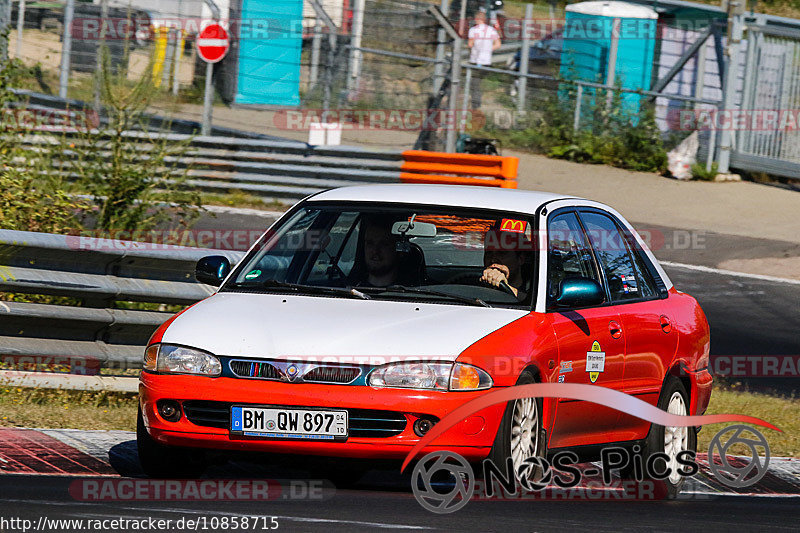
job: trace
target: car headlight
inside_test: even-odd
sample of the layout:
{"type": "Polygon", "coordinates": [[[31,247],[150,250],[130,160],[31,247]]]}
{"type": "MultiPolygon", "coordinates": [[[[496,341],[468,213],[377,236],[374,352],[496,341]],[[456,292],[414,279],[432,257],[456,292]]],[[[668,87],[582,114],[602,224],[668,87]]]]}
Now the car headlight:
{"type": "Polygon", "coordinates": [[[211,354],[203,351],[187,347],[164,344],[155,344],[148,347],[145,352],[143,368],[147,370],[166,373],[189,374],[211,376],[219,376],[222,370],[222,366],[218,358],[211,354]]]}
{"type": "Polygon", "coordinates": [[[488,373],[481,369],[467,364],[459,363],[400,362],[383,366],[376,369],[369,375],[369,385],[379,387],[407,388],[452,391],[480,390],[490,388],[493,383],[488,373]]]}

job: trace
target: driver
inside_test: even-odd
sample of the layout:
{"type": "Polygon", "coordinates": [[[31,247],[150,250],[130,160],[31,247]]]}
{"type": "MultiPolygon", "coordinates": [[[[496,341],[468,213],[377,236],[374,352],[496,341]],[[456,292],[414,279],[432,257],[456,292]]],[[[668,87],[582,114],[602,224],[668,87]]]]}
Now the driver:
{"type": "Polygon", "coordinates": [[[364,261],[366,268],[366,274],[365,285],[376,287],[386,287],[396,283],[400,272],[400,254],[397,250],[398,238],[390,232],[395,218],[376,216],[368,216],[363,219],[364,235],[363,241],[364,249],[364,261]]]}
{"type": "Polygon", "coordinates": [[[526,285],[529,275],[529,260],[532,247],[531,242],[524,232],[527,226],[527,222],[504,219],[499,223],[489,229],[484,238],[484,272],[479,280],[499,289],[504,283],[519,301],[525,300],[527,294],[522,290],[526,285]]]}

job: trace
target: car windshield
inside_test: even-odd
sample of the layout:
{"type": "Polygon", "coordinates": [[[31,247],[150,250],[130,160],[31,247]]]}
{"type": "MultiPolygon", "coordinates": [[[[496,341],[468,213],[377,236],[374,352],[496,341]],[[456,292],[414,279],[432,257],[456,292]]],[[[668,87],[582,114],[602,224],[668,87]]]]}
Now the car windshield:
{"type": "Polygon", "coordinates": [[[278,225],[264,235],[223,287],[222,291],[286,292],[348,298],[414,300],[465,305],[500,306],[529,306],[531,301],[534,253],[531,222],[521,215],[488,211],[435,208],[428,206],[397,206],[317,205],[311,203],[295,210],[278,225]]]}

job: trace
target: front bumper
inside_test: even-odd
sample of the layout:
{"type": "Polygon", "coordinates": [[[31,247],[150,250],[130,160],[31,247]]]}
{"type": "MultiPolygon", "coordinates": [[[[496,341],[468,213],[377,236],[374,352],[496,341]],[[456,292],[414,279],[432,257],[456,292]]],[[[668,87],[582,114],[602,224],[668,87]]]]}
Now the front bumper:
{"type": "MultiPolygon", "coordinates": [[[[441,392],[342,385],[296,384],[264,380],[252,380],[223,377],[215,378],[181,375],[164,375],[142,372],[139,387],[141,408],[145,424],[151,436],[162,444],[237,451],[258,451],[289,454],[385,459],[403,459],[420,438],[413,431],[413,421],[425,415],[439,419],[466,402],[488,392],[441,392]],[[163,399],[186,401],[208,401],[229,404],[274,405],[298,407],[342,408],[356,410],[380,410],[401,413],[408,420],[403,430],[397,434],[385,437],[360,437],[353,434],[344,442],[252,439],[231,436],[227,428],[200,425],[188,420],[185,414],[176,423],[165,420],[157,413],[156,402],[163,399]]],[[[505,405],[501,404],[480,411],[461,422],[436,439],[432,445],[425,448],[424,453],[444,449],[457,452],[469,460],[480,460],[488,455],[498,429],[505,405]]]]}

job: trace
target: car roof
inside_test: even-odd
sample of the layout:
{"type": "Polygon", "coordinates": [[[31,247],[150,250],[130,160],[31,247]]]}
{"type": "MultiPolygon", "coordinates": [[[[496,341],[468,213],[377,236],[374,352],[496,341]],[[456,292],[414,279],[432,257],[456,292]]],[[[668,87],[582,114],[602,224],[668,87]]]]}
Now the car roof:
{"type": "Polygon", "coordinates": [[[361,202],[419,204],[502,210],[524,213],[534,214],[540,206],[551,201],[569,199],[574,197],[545,192],[476,186],[420,184],[382,184],[345,187],[328,190],[308,198],[309,202],[326,201],[352,201],[361,202]]]}

